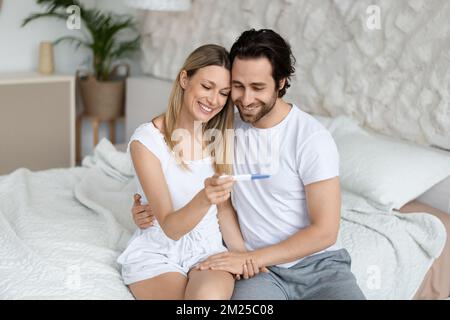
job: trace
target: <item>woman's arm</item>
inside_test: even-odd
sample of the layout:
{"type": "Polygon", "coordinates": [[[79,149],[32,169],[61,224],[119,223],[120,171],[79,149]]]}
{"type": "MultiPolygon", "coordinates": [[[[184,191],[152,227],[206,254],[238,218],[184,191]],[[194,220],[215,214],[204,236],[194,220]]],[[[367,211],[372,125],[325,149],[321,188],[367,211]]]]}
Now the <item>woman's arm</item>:
{"type": "Polygon", "coordinates": [[[247,251],[240,229],[235,210],[232,205],[230,199],[218,205],[218,215],[219,223],[221,231],[223,238],[228,250],[235,252],[243,252],[247,251]]]}
{"type": "Polygon", "coordinates": [[[207,212],[211,205],[220,203],[228,199],[232,184],[231,178],[227,179],[223,179],[209,178],[205,180],[205,188],[198,192],[188,204],[179,210],[174,211],[168,186],[158,158],[143,145],[138,141],[133,141],[130,146],[130,152],[134,167],[140,183],[147,198],[151,209],[164,232],[168,237],[174,240],[178,240],[193,229],[200,221],[207,212]]]}
{"type": "MultiPolygon", "coordinates": [[[[243,238],[235,211],[231,203],[230,199],[229,199],[218,206],[218,215],[221,232],[226,245],[230,252],[239,253],[246,253],[247,251],[243,238]]],[[[263,267],[260,269],[252,258],[242,261],[242,276],[244,279],[248,279],[256,275],[261,271],[266,273],[269,272],[267,268],[263,267]]],[[[240,273],[234,274],[236,280],[238,280],[242,277],[240,273]]]]}

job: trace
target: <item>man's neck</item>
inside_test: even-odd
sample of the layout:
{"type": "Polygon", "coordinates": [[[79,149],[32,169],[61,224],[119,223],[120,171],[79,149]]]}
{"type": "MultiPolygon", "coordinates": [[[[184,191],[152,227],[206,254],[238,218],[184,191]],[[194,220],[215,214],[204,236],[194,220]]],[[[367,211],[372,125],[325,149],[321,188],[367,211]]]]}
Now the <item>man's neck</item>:
{"type": "Polygon", "coordinates": [[[266,114],[266,115],[256,122],[252,124],[255,127],[261,129],[267,129],[275,126],[284,120],[291,110],[292,106],[284,101],[279,97],[276,101],[275,105],[270,112],[266,114]]]}

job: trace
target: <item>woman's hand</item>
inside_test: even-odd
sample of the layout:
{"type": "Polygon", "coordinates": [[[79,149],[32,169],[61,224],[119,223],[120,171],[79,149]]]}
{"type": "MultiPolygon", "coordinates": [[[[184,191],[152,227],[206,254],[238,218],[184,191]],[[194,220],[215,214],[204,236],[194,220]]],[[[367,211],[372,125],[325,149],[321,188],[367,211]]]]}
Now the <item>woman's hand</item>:
{"type": "Polygon", "coordinates": [[[269,272],[265,267],[260,267],[256,261],[247,253],[233,252],[225,252],[210,256],[209,258],[199,264],[197,267],[198,270],[220,270],[229,272],[235,275],[235,279],[239,280],[242,276],[244,279],[248,279],[256,275],[261,271],[264,272],[269,272]]]}
{"type": "Polygon", "coordinates": [[[225,202],[230,196],[231,191],[234,183],[232,176],[220,178],[217,174],[207,179],[204,182],[204,187],[203,191],[207,202],[211,205],[216,204],[216,205],[225,202]]]}
{"type": "Polygon", "coordinates": [[[149,205],[141,205],[141,196],[138,194],[134,194],[134,200],[132,209],[132,213],[133,219],[136,225],[141,229],[146,229],[152,226],[153,226],[153,222],[155,218],[151,211],[151,209],[149,205]]]}

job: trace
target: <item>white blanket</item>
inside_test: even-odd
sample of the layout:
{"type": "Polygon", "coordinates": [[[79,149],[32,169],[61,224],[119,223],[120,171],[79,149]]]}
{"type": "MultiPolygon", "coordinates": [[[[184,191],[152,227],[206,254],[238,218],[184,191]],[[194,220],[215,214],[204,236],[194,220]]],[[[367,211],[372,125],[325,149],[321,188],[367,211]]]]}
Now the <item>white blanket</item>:
{"type": "MultiPolygon", "coordinates": [[[[108,140],[103,139],[98,145],[93,156],[85,157],[82,168],[58,169],[36,172],[20,169],[0,180],[0,299],[132,299],[131,294],[121,281],[119,267],[114,260],[125,246],[134,228],[130,213],[136,180],[129,157],[124,153],[116,151],[108,140]]],[[[352,257],[352,269],[367,299],[411,299],[432,263],[442,251],[446,237],[445,228],[437,218],[423,213],[403,215],[377,209],[358,196],[343,191],[343,202],[341,226],[339,241],[349,252],[352,257]]]]}
{"type": "Polygon", "coordinates": [[[109,213],[101,214],[86,207],[75,198],[74,189],[92,173],[90,168],[72,168],[70,169],[56,169],[38,172],[32,172],[26,169],[19,169],[0,180],[0,299],[132,299],[132,296],[122,281],[118,266],[115,261],[120,251],[117,245],[124,230],[109,213]]]}
{"type": "Polygon", "coordinates": [[[348,250],[352,258],[352,269],[362,290],[368,299],[412,299],[419,288],[426,274],[433,262],[440,254],[444,247],[447,235],[443,224],[439,219],[429,214],[423,213],[402,214],[376,208],[367,202],[364,198],[343,190],[342,195],[341,227],[339,237],[340,244],[348,250]]]}

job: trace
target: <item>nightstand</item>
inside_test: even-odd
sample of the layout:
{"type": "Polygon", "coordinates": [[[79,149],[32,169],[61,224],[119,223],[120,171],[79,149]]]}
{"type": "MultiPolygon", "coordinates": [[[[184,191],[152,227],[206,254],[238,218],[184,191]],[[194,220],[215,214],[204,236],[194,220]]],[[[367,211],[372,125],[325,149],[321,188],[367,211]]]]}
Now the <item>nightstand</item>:
{"type": "MultiPolygon", "coordinates": [[[[98,117],[87,114],[83,112],[77,116],[76,125],[76,161],[78,165],[82,161],[81,157],[82,151],[81,153],[82,143],[82,122],[85,117],[90,121],[92,127],[93,137],[93,147],[95,148],[99,141],[99,129],[100,123],[104,121],[98,117]]],[[[109,134],[109,139],[112,144],[116,143],[116,121],[124,117],[123,116],[115,119],[108,120],[109,134]]]]}

